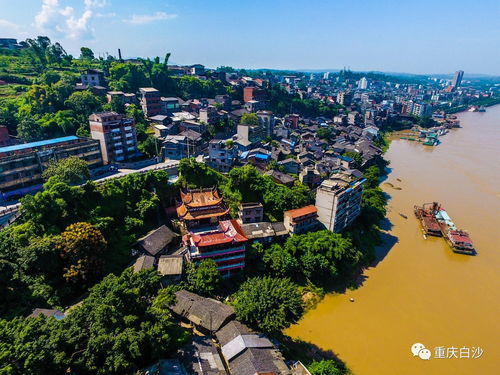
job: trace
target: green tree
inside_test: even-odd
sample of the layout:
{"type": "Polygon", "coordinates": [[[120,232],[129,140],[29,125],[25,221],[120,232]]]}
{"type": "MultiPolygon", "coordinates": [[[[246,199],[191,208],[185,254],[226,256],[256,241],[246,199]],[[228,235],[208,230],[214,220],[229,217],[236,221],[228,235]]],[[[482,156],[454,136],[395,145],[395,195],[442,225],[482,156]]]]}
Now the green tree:
{"type": "Polygon", "coordinates": [[[76,113],[82,116],[86,119],[91,114],[96,111],[100,110],[102,103],[100,99],[94,95],[89,91],[73,92],[66,101],[65,104],[76,113]]]}
{"type": "Polygon", "coordinates": [[[80,222],[71,225],[62,233],[57,245],[58,250],[59,250],[65,266],[64,271],[64,278],[68,281],[76,283],[78,281],[91,281],[101,274],[103,267],[103,263],[102,256],[107,247],[107,243],[101,232],[90,224],[84,222],[80,222]]]}
{"type": "Polygon", "coordinates": [[[332,360],[323,360],[319,361],[315,361],[311,363],[308,367],[308,369],[311,373],[311,375],[341,375],[344,373],[337,366],[337,364],[332,360]]]}
{"type": "Polygon", "coordinates": [[[142,153],[151,158],[151,157],[158,156],[159,152],[161,149],[162,145],[160,140],[152,135],[148,135],[146,139],[142,142],[140,142],[138,146],[138,150],[142,153]]]}
{"type": "Polygon", "coordinates": [[[52,177],[56,177],[60,180],[70,185],[76,185],[84,183],[90,179],[90,172],[87,163],[83,160],[75,156],[73,156],[57,161],[52,161],[46,170],[42,173],[42,177],[46,180],[52,177]]]}
{"type": "Polygon", "coordinates": [[[257,125],[259,124],[259,120],[258,116],[254,113],[244,113],[241,118],[240,121],[241,124],[250,125],[257,125]]]}
{"type": "Polygon", "coordinates": [[[26,142],[38,141],[42,139],[42,131],[40,125],[36,121],[31,118],[23,118],[19,123],[17,128],[17,132],[19,137],[26,142]]]}
{"type": "Polygon", "coordinates": [[[205,259],[198,264],[188,263],[186,271],[186,288],[195,293],[205,296],[213,296],[220,283],[221,277],[214,260],[210,259],[205,259]]]}
{"type": "Polygon", "coordinates": [[[236,312],[237,318],[240,319],[266,333],[277,333],[295,323],[299,320],[303,312],[303,305],[300,292],[297,285],[292,282],[287,278],[257,277],[249,279],[243,283],[238,291],[234,296],[234,305],[236,312]]]}
{"type": "Polygon", "coordinates": [[[94,60],[95,57],[93,52],[90,48],[86,47],[81,47],[80,52],[80,59],[87,60],[94,60]]]}

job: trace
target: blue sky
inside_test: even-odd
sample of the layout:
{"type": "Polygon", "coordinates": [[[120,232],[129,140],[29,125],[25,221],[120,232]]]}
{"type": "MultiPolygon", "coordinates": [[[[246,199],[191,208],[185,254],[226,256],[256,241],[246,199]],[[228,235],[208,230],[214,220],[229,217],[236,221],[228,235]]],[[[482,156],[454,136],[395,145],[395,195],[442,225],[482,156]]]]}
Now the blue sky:
{"type": "Polygon", "coordinates": [[[237,67],[291,69],[333,69],[350,66],[352,70],[371,70],[418,73],[450,73],[458,69],[468,72],[500,75],[500,0],[412,0],[350,0],[264,1],[208,0],[0,0],[0,37],[14,37],[21,39],[38,35],[48,35],[54,41],[60,41],[69,53],[78,55],[80,46],[90,47],[96,53],[117,55],[117,48],[121,48],[125,57],[164,55],[167,51],[172,53],[171,62],[183,64],[199,63],[212,67],[227,65],[237,67]]]}

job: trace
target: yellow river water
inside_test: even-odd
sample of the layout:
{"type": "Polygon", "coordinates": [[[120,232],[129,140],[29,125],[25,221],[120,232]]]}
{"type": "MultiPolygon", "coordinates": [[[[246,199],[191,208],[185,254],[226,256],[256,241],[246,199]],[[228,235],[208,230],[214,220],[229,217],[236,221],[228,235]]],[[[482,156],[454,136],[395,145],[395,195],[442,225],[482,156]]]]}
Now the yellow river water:
{"type": "Polygon", "coordinates": [[[419,143],[397,139],[392,142],[386,155],[392,170],[382,187],[390,196],[387,217],[391,225],[386,235],[379,261],[364,272],[362,287],[345,293],[328,295],[314,310],[309,311],[299,323],[288,329],[285,333],[312,343],[323,349],[333,351],[356,375],[471,374],[500,374],[500,105],[488,108],[486,113],[460,113],[461,127],[440,138],[442,143],[434,148],[423,146],[419,143]],[[469,232],[478,252],[477,256],[454,254],[441,237],[424,239],[419,223],[413,215],[413,205],[437,200],[444,206],[457,226],[469,232]],[[436,347],[444,347],[452,356],[453,348],[481,348],[483,352],[480,358],[436,358],[436,347]],[[421,343],[433,353],[428,361],[411,355],[410,347],[415,343],[421,343]],[[408,220],[401,217],[399,213],[407,214],[408,220]]]}

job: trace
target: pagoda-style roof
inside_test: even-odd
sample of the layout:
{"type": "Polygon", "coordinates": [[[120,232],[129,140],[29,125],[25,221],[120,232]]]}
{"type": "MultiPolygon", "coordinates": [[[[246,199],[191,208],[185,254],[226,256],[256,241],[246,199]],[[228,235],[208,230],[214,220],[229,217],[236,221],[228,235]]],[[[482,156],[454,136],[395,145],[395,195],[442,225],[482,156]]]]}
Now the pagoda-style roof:
{"type": "Polygon", "coordinates": [[[213,218],[220,217],[228,214],[229,208],[224,203],[222,197],[221,198],[216,190],[212,188],[210,189],[188,189],[180,192],[181,199],[176,208],[178,217],[183,220],[189,221],[213,218]]]}
{"type": "Polygon", "coordinates": [[[206,247],[225,244],[232,243],[242,243],[248,241],[238,223],[234,220],[226,220],[220,222],[218,228],[215,230],[206,232],[187,235],[186,240],[190,237],[194,245],[198,247],[206,247]]]}
{"type": "Polygon", "coordinates": [[[222,202],[222,198],[220,198],[216,189],[211,188],[209,189],[188,189],[180,192],[182,203],[190,207],[202,207],[218,205],[222,202]]]}

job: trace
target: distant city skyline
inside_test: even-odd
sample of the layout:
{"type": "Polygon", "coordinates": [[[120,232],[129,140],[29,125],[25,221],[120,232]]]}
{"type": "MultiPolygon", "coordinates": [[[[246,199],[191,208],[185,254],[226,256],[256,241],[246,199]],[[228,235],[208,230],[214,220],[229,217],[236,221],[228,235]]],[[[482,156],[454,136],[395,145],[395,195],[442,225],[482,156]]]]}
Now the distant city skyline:
{"type": "Polygon", "coordinates": [[[422,0],[417,3],[385,0],[357,2],[342,0],[311,0],[307,2],[277,0],[273,1],[234,2],[221,0],[205,1],[113,0],[16,0],[0,0],[0,38],[12,37],[20,40],[46,34],[54,41],[59,41],[69,53],[77,57],[81,46],[89,47],[98,55],[110,54],[116,56],[120,47],[124,57],[162,57],[170,51],[172,63],[187,64],[200,63],[210,67],[231,66],[238,68],[262,68],[286,70],[336,70],[348,65],[353,71],[373,71],[424,74],[452,74],[458,70],[464,70],[466,74],[484,74],[500,76],[500,29],[498,22],[500,15],[500,2],[496,0],[478,0],[473,3],[463,0],[422,0]]]}

